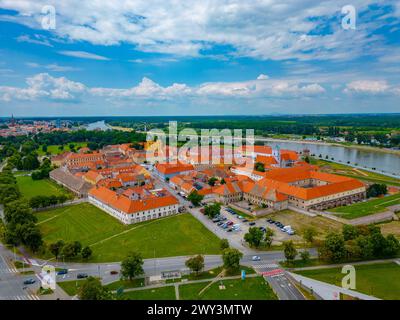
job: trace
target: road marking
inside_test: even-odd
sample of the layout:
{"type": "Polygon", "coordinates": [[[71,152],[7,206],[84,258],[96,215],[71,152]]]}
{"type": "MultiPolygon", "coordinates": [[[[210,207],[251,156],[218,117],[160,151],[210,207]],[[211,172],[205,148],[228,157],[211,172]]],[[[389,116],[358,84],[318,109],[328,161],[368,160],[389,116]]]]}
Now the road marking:
{"type": "Polygon", "coordinates": [[[276,276],[280,275],[284,273],[284,270],[282,269],[274,269],[276,270],[268,271],[261,272],[262,275],[267,277],[270,276],[276,276]]]}

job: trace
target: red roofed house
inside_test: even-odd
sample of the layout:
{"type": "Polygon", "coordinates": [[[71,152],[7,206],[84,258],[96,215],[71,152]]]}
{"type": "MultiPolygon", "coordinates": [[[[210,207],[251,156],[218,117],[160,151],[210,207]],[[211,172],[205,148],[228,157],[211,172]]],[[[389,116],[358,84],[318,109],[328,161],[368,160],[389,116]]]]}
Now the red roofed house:
{"type": "Polygon", "coordinates": [[[140,190],[129,193],[120,194],[104,187],[93,187],[89,192],[88,196],[89,202],[103,210],[119,220],[125,224],[131,224],[172,215],[178,213],[179,201],[167,191],[162,189],[156,190],[148,190],[145,188],[140,188],[140,190]]]}

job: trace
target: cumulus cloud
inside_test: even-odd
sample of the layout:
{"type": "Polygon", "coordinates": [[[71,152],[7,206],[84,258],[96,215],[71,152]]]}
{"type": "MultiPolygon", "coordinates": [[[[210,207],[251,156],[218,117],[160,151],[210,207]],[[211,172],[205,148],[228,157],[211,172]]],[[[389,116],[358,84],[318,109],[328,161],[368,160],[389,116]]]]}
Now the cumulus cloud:
{"type": "Polygon", "coordinates": [[[345,93],[372,94],[381,94],[386,93],[389,91],[390,87],[385,80],[357,80],[351,82],[347,84],[345,89],[344,90],[345,93]]]}
{"type": "Polygon", "coordinates": [[[22,88],[6,86],[0,86],[0,100],[6,101],[10,101],[14,99],[21,100],[35,100],[41,98],[47,98],[57,100],[71,100],[77,98],[78,95],[84,92],[86,88],[82,83],[71,81],[64,77],[55,78],[46,73],[41,73],[26,79],[27,86],[26,88],[22,88]]]}
{"type": "MultiPolygon", "coordinates": [[[[208,82],[192,87],[182,83],[174,83],[169,86],[163,86],[146,77],[143,78],[139,84],[130,88],[112,88],[96,87],[90,88],[81,83],[72,81],[64,77],[55,77],[51,76],[47,73],[41,73],[27,79],[27,88],[9,87],[0,87],[0,99],[4,101],[9,101],[13,99],[24,100],[35,100],[41,98],[46,98],[64,100],[71,100],[84,95],[96,97],[104,97],[110,99],[140,99],[155,100],[153,99],[165,100],[185,97],[194,99],[203,97],[212,98],[226,97],[237,98],[247,98],[249,99],[263,97],[288,98],[317,95],[325,92],[325,89],[320,85],[316,83],[303,83],[293,80],[273,80],[269,79],[261,80],[252,80],[240,82],[208,82]]],[[[33,66],[39,66],[34,63],[29,63],[33,66]]]]}
{"type": "MultiPolygon", "coordinates": [[[[374,30],[385,25],[391,17],[399,11],[385,12],[385,17],[358,25],[356,33],[341,29],[340,13],[341,7],[348,4],[348,0],[328,1],[294,0],[260,1],[221,0],[217,2],[191,0],[181,1],[139,0],[120,0],[117,7],[114,2],[70,0],[61,2],[56,0],[0,0],[0,6],[6,9],[16,10],[19,14],[14,21],[39,27],[42,17],[41,10],[44,5],[54,5],[57,12],[57,27],[54,33],[62,38],[74,41],[85,41],[97,45],[114,45],[122,43],[131,43],[138,50],[188,56],[204,55],[206,51],[216,45],[230,46],[232,50],[227,54],[275,60],[290,59],[308,60],[313,58],[335,60],[352,59],[365,54],[367,48],[382,47],[385,43],[380,35],[371,35],[374,30]],[[321,32],[325,29],[330,32],[321,32]]],[[[357,8],[358,13],[365,11],[376,0],[353,0],[351,4],[357,8]]],[[[388,0],[387,4],[396,5],[396,0],[388,0]]]]}
{"type": "Polygon", "coordinates": [[[268,76],[264,74],[260,74],[257,78],[257,80],[267,80],[269,77],[268,76]]]}

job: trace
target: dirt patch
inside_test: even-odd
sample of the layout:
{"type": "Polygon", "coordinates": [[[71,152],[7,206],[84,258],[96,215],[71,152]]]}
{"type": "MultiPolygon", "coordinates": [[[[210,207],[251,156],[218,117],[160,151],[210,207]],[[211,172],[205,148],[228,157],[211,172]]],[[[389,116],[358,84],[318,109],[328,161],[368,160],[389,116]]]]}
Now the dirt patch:
{"type": "Polygon", "coordinates": [[[314,227],[318,233],[316,239],[322,239],[330,232],[334,232],[341,231],[343,224],[339,222],[319,216],[313,217],[307,216],[300,213],[295,212],[288,210],[278,212],[267,216],[275,221],[279,221],[286,225],[290,225],[296,232],[296,234],[301,236],[303,230],[309,227],[314,227]]]}
{"type": "Polygon", "coordinates": [[[391,221],[391,222],[379,224],[378,226],[380,226],[382,232],[385,236],[389,234],[393,234],[398,238],[400,239],[400,221],[391,221]]]}

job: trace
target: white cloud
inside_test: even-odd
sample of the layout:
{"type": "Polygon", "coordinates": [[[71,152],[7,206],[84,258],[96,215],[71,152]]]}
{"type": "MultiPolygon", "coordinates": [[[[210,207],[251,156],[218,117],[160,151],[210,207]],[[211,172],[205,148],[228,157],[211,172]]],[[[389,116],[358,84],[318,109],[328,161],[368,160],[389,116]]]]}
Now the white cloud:
{"type": "MultiPolygon", "coordinates": [[[[122,43],[131,43],[139,50],[164,53],[182,56],[199,56],[216,44],[234,48],[227,54],[275,60],[292,59],[310,60],[315,59],[350,60],[366,54],[374,54],[375,48],[385,46],[382,35],[371,35],[375,30],[387,23],[385,19],[373,19],[358,25],[356,31],[343,30],[341,26],[340,11],[342,6],[348,4],[348,0],[328,1],[268,0],[260,1],[221,0],[217,2],[192,0],[181,1],[141,0],[120,0],[117,7],[114,2],[70,0],[61,2],[56,0],[0,0],[0,7],[16,10],[21,14],[13,20],[21,23],[39,26],[42,18],[41,11],[43,5],[54,5],[57,11],[57,27],[54,31],[58,37],[74,41],[86,41],[98,45],[114,45],[122,43]],[[330,29],[330,33],[318,33],[322,29],[330,29]]],[[[361,13],[376,0],[353,0],[351,4],[361,13]]],[[[388,4],[396,4],[396,0],[388,0],[388,4]]]]}
{"type": "MultiPolygon", "coordinates": [[[[188,98],[192,99],[229,97],[234,98],[246,98],[250,99],[264,97],[282,98],[286,99],[289,98],[313,96],[324,93],[325,89],[317,83],[304,83],[293,80],[252,80],[240,82],[210,82],[191,87],[182,83],[173,83],[172,85],[164,87],[148,78],[144,77],[138,85],[130,88],[104,88],[98,87],[90,88],[81,83],[72,81],[64,77],[53,77],[46,73],[40,73],[32,77],[27,78],[27,88],[9,87],[0,87],[0,100],[9,101],[13,99],[24,100],[35,100],[41,98],[45,98],[67,100],[71,100],[84,95],[95,97],[103,97],[109,99],[132,99],[161,100],[172,100],[178,98],[188,98]]],[[[40,66],[34,63],[28,63],[34,67],[40,66]]]]}
{"type": "Polygon", "coordinates": [[[257,78],[257,80],[267,80],[269,77],[268,76],[264,74],[260,74],[257,78]]]}
{"type": "Polygon", "coordinates": [[[85,59],[102,60],[110,60],[109,58],[95,54],[83,51],[59,51],[58,53],[62,54],[63,55],[68,56],[85,59]]]}
{"type": "Polygon", "coordinates": [[[363,94],[361,93],[370,94],[378,94],[387,93],[390,87],[385,80],[357,80],[351,82],[347,84],[345,90],[344,88],[344,92],[349,93],[356,93],[363,94]]]}
{"type": "Polygon", "coordinates": [[[23,42],[37,44],[46,46],[50,47],[54,47],[53,46],[44,36],[35,34],[31,36],[27,35],[22,35],[16,38],[17,41],[19,42],[23,42]]]}
{"type": "Polygon", "coordinates": [[[29,67],[34,68],[41,68],[54,72],[60,72],[77,71],[81,69],[73,67],[59,65],[55,63],[46,65],[42,65],[34,62],[28,62],[25,64],[29,67]]]}
{"type": "Polygon", "coordinates": [[[71,100],[76,98],[79,94],[83,93],[86,89],[84,85],[78,82],[71,81],[64,77],[55,78],[46,73],[41,73],[26,79],[27,87],[23,88],[4,86],[0,86],[0,100],[6,101],[10,101],[14,99],[21,100],[35,100],[41,98],[48,98],[58,100],[71,100]]]}

